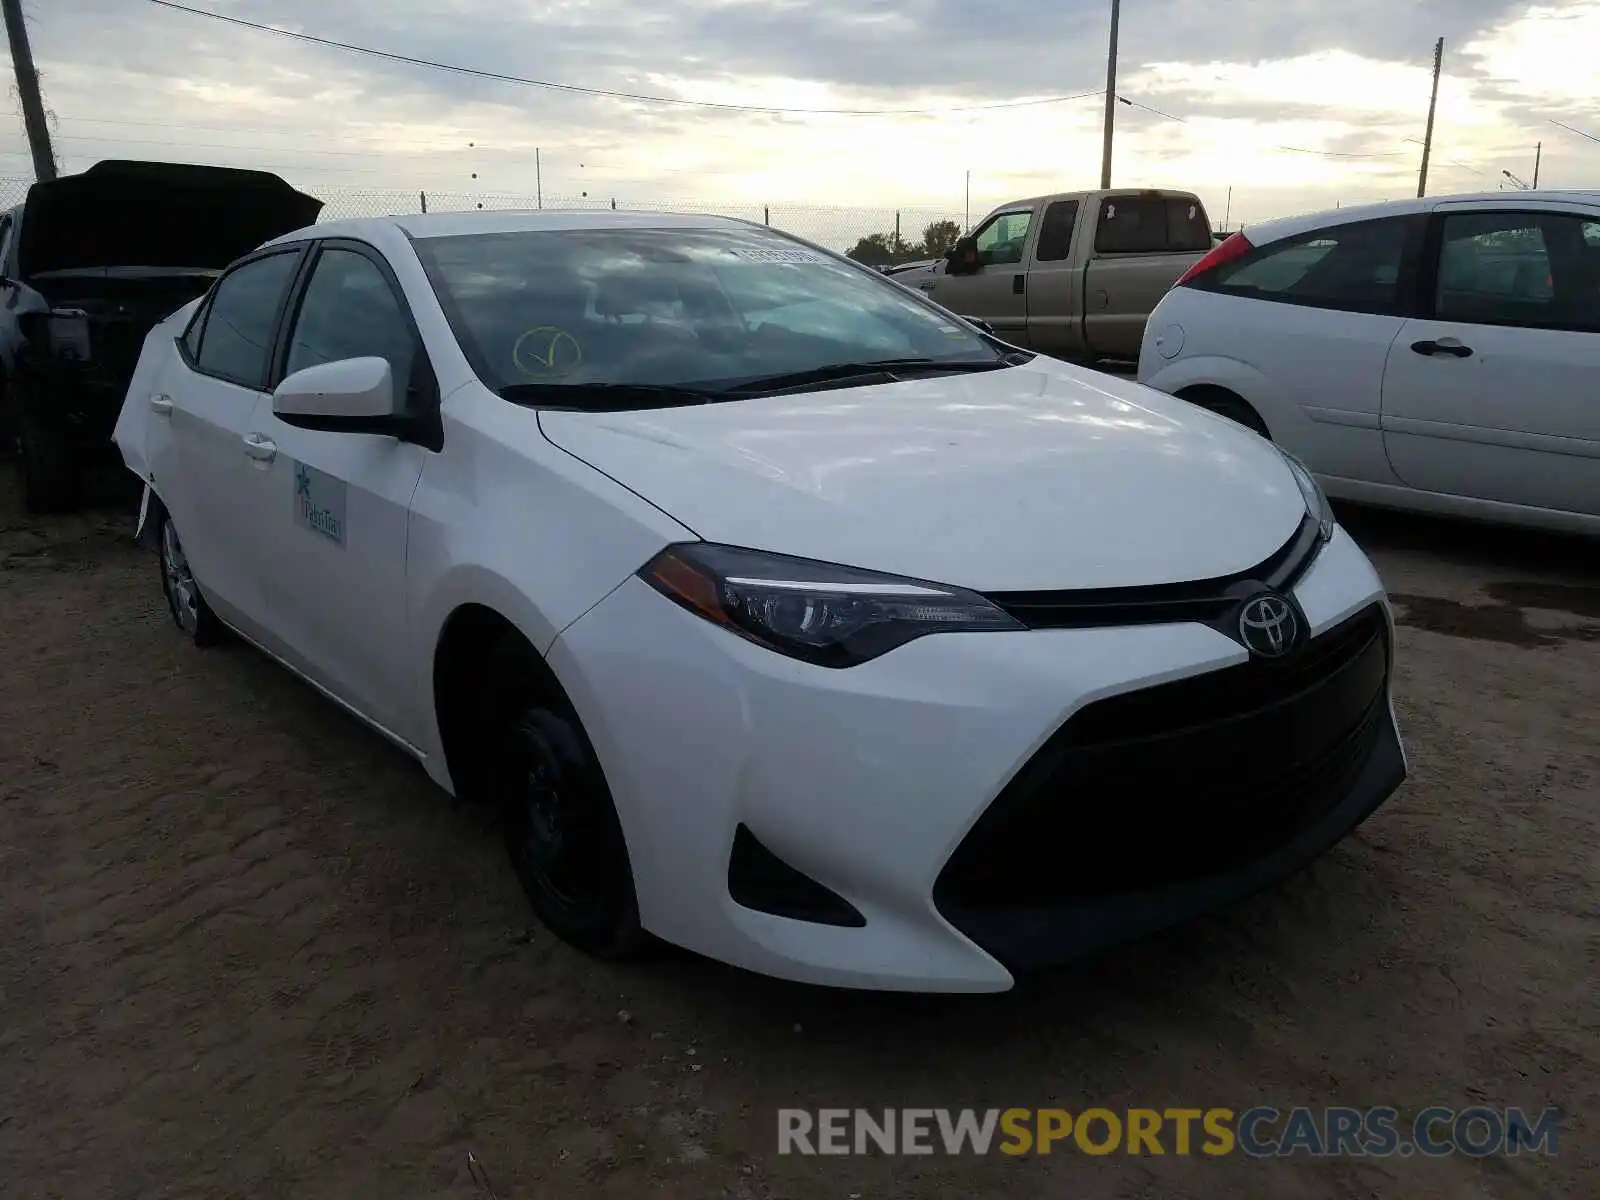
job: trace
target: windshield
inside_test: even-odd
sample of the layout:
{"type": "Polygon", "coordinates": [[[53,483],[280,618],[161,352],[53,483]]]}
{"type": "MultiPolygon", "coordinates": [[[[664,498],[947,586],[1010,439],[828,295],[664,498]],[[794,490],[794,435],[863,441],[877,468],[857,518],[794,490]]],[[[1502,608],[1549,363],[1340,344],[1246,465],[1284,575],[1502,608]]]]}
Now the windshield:
{"type": "Polygon", "coordinates": [[[453,329],[476,372],[490,388],[539,404],[538,386],[546,385],[565,407],[583,385],[682,387],[714,393],[761,379],[826,371],[851,364],[914,360],[943,364],[997,364],[1005,353],[964,323],[872,273],[760,228],[536,231],[418,239],[416,247],[453,329]]]}

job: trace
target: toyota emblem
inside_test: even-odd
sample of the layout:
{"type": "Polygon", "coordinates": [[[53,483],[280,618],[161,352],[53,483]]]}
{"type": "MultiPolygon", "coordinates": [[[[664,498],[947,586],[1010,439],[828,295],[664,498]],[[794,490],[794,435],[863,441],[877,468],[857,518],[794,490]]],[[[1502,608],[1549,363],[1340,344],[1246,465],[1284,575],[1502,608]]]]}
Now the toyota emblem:
{"type": "Polygon", "coordinates": [[[1299,636],[1299,623],[1294,609],[1286,599],[1273,593],[1264,593],[1247,602],[1241,610],[1238,625],[1239,639],[1251,653],[1264,658],[1278,658],[1289,652],[1297,643],[1299,636]]]}

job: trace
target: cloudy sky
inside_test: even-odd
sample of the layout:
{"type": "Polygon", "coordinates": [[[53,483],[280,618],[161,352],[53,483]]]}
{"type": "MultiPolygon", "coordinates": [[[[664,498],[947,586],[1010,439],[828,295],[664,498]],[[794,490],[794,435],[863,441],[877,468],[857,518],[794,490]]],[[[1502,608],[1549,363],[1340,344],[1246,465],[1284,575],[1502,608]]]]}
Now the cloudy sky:
{"type": "MultiPolygon", "coordinates": [[[[962,213],[969,170],[972,215],[1005,198],[1098,184],[1101,97],[971,111],[975,108],[1103,89],[1110,0],[304,0],[184,0],[190,7],[449,64],[585,87],[705,102],[775,108],[872,110],[871,115],[768,113],[626,101],[487,80],[307,44],[135,0],[24,0],[61,162],[72,171],[105,157],[167,158],[267,167],[348,209],[373,192],[533,197],[538,146],[543,196],[698,201],[727,205],[869,205],[962,213]],[[921,115],[876,115],[887,109],[937,110],[921,115]]],[[[1543,186],[1600,186],[1600,144],[1559,128],[1555,120],[1600,134],[1600,0],[1213,0],[1123,0],[1119,95],[1154,110],[1118,105],[1116,183],[1196,189],[1220,223],[1230,201],[1232,222],[1414,193],[1436,37],[1447,39],[1430,191],[1494,189],[1506,170],[1531,178],[1535,144],[1543,141],[1543,186]]],[[[21,178],[30,172],[19,116],[0,139],[0,175],[21,178]]]]}

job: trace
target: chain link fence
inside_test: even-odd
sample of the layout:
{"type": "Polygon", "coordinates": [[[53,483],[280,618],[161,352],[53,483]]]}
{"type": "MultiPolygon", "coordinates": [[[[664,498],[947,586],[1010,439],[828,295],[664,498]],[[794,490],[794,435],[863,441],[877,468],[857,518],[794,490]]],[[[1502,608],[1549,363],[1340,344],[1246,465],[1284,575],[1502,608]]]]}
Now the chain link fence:
{"type": "MultiPolygon", "coordinates": [[[[878,238],[883,246],[895,247],[894,258],[916,258],[928,227],[941,222],[962,223],[964,214],[941,209],[745,203],[587,196],[540,196],[308,187],[304,189],[326,202],[320,220],[440,212],[522,209],[575,210],[615,210],[722,215],[767,224],[838,251],[848,251],[864,238],[878,238]]],[[[26,178],[0,176],[0,211],[22,202],[32,181],[26,178]]]]}
{"type": "Polygon", "coordinates": [[[766,224],[839,251],[848,251],[862,239],[876,235],[888,243],[914,247],[921,242],[928,227],[938,222],[962,222],[963,214],[932,208],[855,207],[780,203],[766,204],[628,197],[552,195],[538,196],[425,191],[413,193],[342,189],[312,190],[327,202],[322,219],[430,212],[524,209],[567,210],[610,210],[720,215],[766,224]]]}

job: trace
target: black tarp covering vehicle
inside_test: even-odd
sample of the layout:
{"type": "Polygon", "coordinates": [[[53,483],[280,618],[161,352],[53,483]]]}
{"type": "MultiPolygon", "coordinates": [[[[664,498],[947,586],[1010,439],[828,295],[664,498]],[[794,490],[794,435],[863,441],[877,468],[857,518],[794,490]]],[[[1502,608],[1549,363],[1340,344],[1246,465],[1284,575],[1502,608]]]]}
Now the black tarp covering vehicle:
{"type": "Polygon", "coordinates": [[[0,218],[0,444],[16,453],[26,507],[33,512],[75,508],[84,468],[116,457],[110,436],[149,329],[206,290],[229,263],[264,242],[314,222],[324,205],[271,173],[191,164],[106,160],[79,174],[32,185],[24,203],[0,218]]]}

